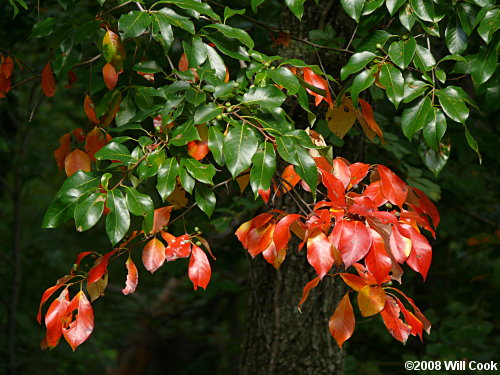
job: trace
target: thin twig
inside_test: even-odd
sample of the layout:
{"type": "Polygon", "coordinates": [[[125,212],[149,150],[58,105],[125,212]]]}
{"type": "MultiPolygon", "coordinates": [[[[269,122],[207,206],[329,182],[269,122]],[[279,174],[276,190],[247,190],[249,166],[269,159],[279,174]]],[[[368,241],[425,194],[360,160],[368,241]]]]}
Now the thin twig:
{"type": "Polygon", "coordinates": [[[358,25],[356,23],[356,26],[347,45],[345,48],[347,50],[348,50],[353,40],[358,29],[358,25]]]}

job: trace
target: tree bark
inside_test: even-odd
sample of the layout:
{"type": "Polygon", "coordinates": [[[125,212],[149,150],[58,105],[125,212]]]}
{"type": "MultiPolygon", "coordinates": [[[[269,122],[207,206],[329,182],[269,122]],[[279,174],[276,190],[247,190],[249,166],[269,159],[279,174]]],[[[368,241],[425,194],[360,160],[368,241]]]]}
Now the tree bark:
{"type": "MultiPolygon", "coordinates": [[[[317,275],[307,261],[305,250],[297,251],[298,241],[292,242],[287,257],[279,270],[275,269],[258,256],[250,262],[249,281],[249,307],[247,319],[247,325],[240,364],[240,375],[278,374],[323,375],[343,375],[344,352],[338,348],[328,329],[328,322],[344,292],[344,284],[327,276],[310,294],[300,313],[297,307],[304,285],[317,275]]],[[[341,8],[338,1],[320,1],[319,7],[307,2],[303,18],[301,22],[287,10],[283,14],[282,29],[296,38],[309,39],[309,30],[323,28],[330,22],[338,36],[344,37],[347,43],[350,39],[355,27],[354,22],[348,18],[341,8]]],[[[313,51],[304,43],[292,40],[291,45],[279,51],[284,58],[298,58],[310,63],[323,65],[328,73],[338,77],[341,68],[350,56],[335,54],[329,51],[313,51]]],[[[284,205],[279,208],[291,213],[298,211],[293,202],[288,202],[284,199],[284,205]]],[[[358,153],[362,146],[358,140],[355,145],[345,147],[358,153]]],[[[307,119],[294,117],[296,124],[307,124],[307,119]]],[[[346,156],[357,156],[348,151],[346,156]]]]}

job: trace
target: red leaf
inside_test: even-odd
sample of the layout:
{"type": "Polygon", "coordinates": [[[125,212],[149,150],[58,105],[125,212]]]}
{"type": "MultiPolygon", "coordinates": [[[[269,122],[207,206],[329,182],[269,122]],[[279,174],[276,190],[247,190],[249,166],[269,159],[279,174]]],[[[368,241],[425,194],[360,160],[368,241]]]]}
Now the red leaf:
{"type": "Polygon", "coordinates": [[[370,165],[358,162],[357,163],[351,164],[349,168],[351,175],[351,184],[354,185],[358,184],[365,178],[368,173],[370,166],[370,165]]]}
{"type": "Polygon", "coordinates": [[[396,174],[386,167],[382,165],[378,165],[378,171],[380,176],[381,188],[382,193],[391,203],[401,207],[404,203],[406,199],[408,192],[408,187],[406,183],[399,178],[396,174]]]}
{"type": "Polygon", "coordinates": [[[312,289],[316,287],[319,283],[320,279],[321,278],[317,277],[307,283],[303,289],[303,291],[302,296],[298,304],[298,309],[301,313],[301,306],[307,299],[311,290],[312,289]]]}
{"type": "Polygon", "coordinates": [[[393,225],[390,237],[390,250],[394,258],[397,262],[402,264],[406,261],[409,256],[411,252],[412,244],[411,239],[403,236],[399,229],[399,225],[393,225]]]}
{"type": "Polygon", "coordinates": [[[153,237],[146,245],[143,250],[142,257],[143,263],[146,269],[152,273],[154,273],[157,269],[161,267],[164,262],[166,257],[165,252],[165,245],[159,240],[153,237]]]}
{"type": "Polygon", "coordinates": [[[332,174],[322,170],[321,176],[322,174],[322,183],[327,189],[328,194],[328,198],[333,202],[339,204],[344,204],[345,200],[345,189],[344,185],[341,180],[340,180],[332,174]]]}
{"type": "Polygon", "coordinates": [[[126,285],[124,289],[122,289],[122,292],[125,296],[134,292],[138,284],[138,272],[136,267],[132,259],[132,258],[129,257],[126,262],[127,274],[126,285]]]}
{"type": "Polygon", "coordinates": [[[284,260],[286,256],[286,248],[277,251],[276,247],[273,241],[271,241],[271,242],[267,248],[261,253],[264,259],[276,269],[279,269],[284,260]]]}
{"type": "Polygon", "coordinates": [[[194,286],[194,290],[197,290],[198,286],[199,286],[206,290],[206,288],[210,280],[211,274],[211,270],[209,262],[207,257],[205,253],[202,249],[195,245],[193,245],[190,259],[188,269],[188,275],[194,286]]]}
{"type": "Polygon", "coordinates": [[[187,54],[183,53],[180,58],[178,65],[179,71],[183,72],[188,70],[189,66],[188,60],[186,55],[187,54]]]}
{"type": "Polygon", "coordinates": [[[418,188],[413,187],[411,188],[415,193],[419,200],[418,205],[425,213],[429,215],[432,220],[432,222],[435,229],[438,226],[440,221],[440,216],[438,211],[436,207],[432,202],[427,196],[427,195],[418,188]]]}
{"type": "Polygon", "coordinates": [[[84,130],[80,128],[77,128],[72,131],[72,134],[80,144],[82,142],[86,139],[85,131],[84,130]]]}
{"type": "Polygon", "coordinates": [[[88,339],[94,327],[94,319],[93,310],[90,303],[84,293],[81,290],[71,301],[67,308],[67,314],[71,314],[74,310],[78,310],[75,320],[70,323],[68,328],[63,328],[63,334],[66,340],[74,351],[78,346],[88,339]]]}
{"type": "Polygon", "coordinates": [[[84,100],[84,111],[88,119],[94,124],[99,124],[99,121],[96,116],[94,104],[89,95],[86,95],[85,99],[84,100]]]}
{"type": "Polygon", "coordinates": [[[47,97],[52,97],[55,95],[56,85],[53,73],[51,66],[49,61],[49,63],[47,63],[42,72],[42,76],[41,81],[42,90],[47,97]]]}
{"type": "Polygon", "coordinates": [[[100,128],[96,127],[86,135],[86,140],[84,149],[87,153],[92,161],[96,161],[94,156],[99,150],[105,146],[108,142],[106,135],[100,128]]]}
{"type": "Polygon", "coordinates": [[[359,291],[358,298],[358,305],[361,312],[362,316],[366,317],[374,315],[378,313],[383,310],[386,302],[386,294],[383,288],[377,285],[373,286],[367,285],[359,291]]]}
{"type": "Polygon", "coordinates": [[[69,154],[70,150],[71,141],[71,137],[69,133],[62,135],[59,140],[60,145],[54,152],[54,157],[56,161],[58,167],[61,172],[64,168],[66,156],[69,154]]]}
{"type": "Polygon", "coordinates": [[[380,128],[375,119],[374,120],[373,110],[369,103],[364,100],[360,98],[358,99],[359,103],[361,107],[363,117],[366,122],[366,123],[371,130],[379,137],[382,143],[385,143],[383,136],[383,134],[380,128]]]}
{"type": "Polygon", "coordinates": [[[47,312],[45,316],[45,323],[47,330],[45,339],[48,347],[52,348],[57,345],[62,334],[63,323],[66,315],[66,311],[69,304],[68,288],[66,287],[61,293],[57,299],[55,299],[49,307],[47,312]]]}
{"type": "Polygon", "coordinates": [[[7,94],[10,91],[11,87],[11,80],[4,77],[3,74],[0,74],[0,98],[4,98],[6,93],[7,94]]]}
{"type": "Polygon", "coordinates": [[[264,202],[265,203],[267,204],[269,200],[270,196],[271,190],[269,187],[267,190],[259,189],[258,192],[259,195],[264,202]]]}
{"type": "Polygon", "coordinates": [[[73,70],[69,70],[68,73],[68,84],[64,86],[66,87],[64,88],[70,88],[77,82],[78,78],[76,74],[73,70]]]}
{"type": "Polygon", "coordinates": [[[41,314],[42,307],[45,303],[58,289],[64,285],[64,284],[61,283],[46,289],[42,296],[39,306],[37,317],[37,320],[40,325],[41,323],[41,318],[42,312],[41,314]]]}
{"type": "Polygon", "coordinates": [[[329,329],[331,334],[334,338],[339,346],[342,347],[343,343],[351,337],[354,331],[355,325],[355,319],[352,306],[347,292],[338,305],[334,313],[329,321],[329,329]]]}
{"type": "Polygon", "coordinates": [[[162,230],[161,234],[163,238],[168,242],[168,246],[165,250],[166,257],[167,261],[172,261],[178,258],[184,258],[189,256],[191,252],[191,243],[190,238],[187,234],[176,237],[167,232],[163,231],[162,230]]]}
{"type": "Polygon", "coordinates": [[[79,149],[74,149],[65,159],[65,171],[68,177],[70,176],[79,170],[86,172],[91,172],[91,162],[90,158],[86,153],[79,149]]]}
{"type": "Polygon", "coordinates": [[[315,105],[318,106],[324,99],[332,108],[333,104],[332,100],[327,81],[323,78],[317,74],[312,71],[311,68],[306,67],[302,68],[303,76],[304,80],[311,85],[326,92],[326,97],[316,93],[306,88],[307,92],[315,97],[315,105]]]}
{"type": "Polygon", "coordinates": [[[393,290],[399,293],[400,294],[411,304],[414,311],[415,316],[423,323],[423,327],[425,331],[429,334],[430,334],[431,327],[431,323],[428,321],[420,310],[415,303],[412,298],[408,297],[405,293],[395,288],[389,287],[389,289],[393,290]]]}
{"type": "Polygon", "coordinates": [[[361,289],[367,285],[367,283],[364,279],[359,276],[349,273],[341,273],[339,274],[346,284],[353,289],[359,293],[361,289]]]}
{"type": "Polygon", "coordinates": [[[281,250],[287,247],[289,240],[291,239],[290,226],[295,221],[300,218],[300,214],[291,214],[284,217],[277,222],[274,232],[273,239],[277,251],[281,250]]]}
{"type": "Polygon", "coordinates": [[[385,325],[388,330],[394,338],[405,344],[411,331],[410,327],[402,321],[399,317],[400,313],[400,309],[395,301],[391,296],[387,296],[386,303],[384,308],[380,313],[383,319],[385,325]]]}
{"type": "Polygon", "coordinates": [[[189,155],[197,160],[201,160],[209,153],[208,142],[206,141],[200,141],[196,140],[188,143],[187,147],[188,149],[188,155],[189,155]]]}
{"type": "Polygon", "coordinates": [[[342,160],[342,158],[337,157],[337,158],[333,160],[333,166],[334,168],[333,175],[341,181],[344,187],[344,189],[347,188],[351,180],[351,175],[350,170],[346,163],[342,160]]]}
{"type": "Polygon", "coordinates": [[[314,230],[307,239],[307,259],[318,275],[321,280],[332,267],[334,263],[334,256],[332,243],[322,231],[318,230],[314,230]]]}
{"type": "Polygon", "coordinates": [[[414,314],[407,310],[398,298],[394,297],[396,301],[398,306],[404,315],[405,321],[410,327],[411,328],[411,332],[410,333],[414,336],[418,335],[422,342],[423,336],[423,323],[417,318],[416,318],[414,314]]]}
{"type": "Polygon", "coordinates": [[[102,71],[104,82],[108,90],[112,90],[116,85],[118,81],[118,75],[113,65],[109,63],[106,63],[103,67],[102,71]]]}
{"type": "Polygon", "coordinates": [[[406,262],[413,270],[421,274],[425,281],[432,259],[432,249],[426,238],[413,227],[409,225],[405,224],[401,224],[400,229],[403,235],[411,239],[412,249],[411,253],[406,262]]]}
{"type": "Polygon", "coordinates": [[[381,182],[380,181],[376,181],[367,186],[363,192],[363,196],[369,197],[374,203],[377,207],[379,207],[383,205],[388,201],[386,197],[382,194],[381,186],[381,182]]]}
{"type": "Polygon", "coordinates": [[[14,62],[11,56],[7,56],[2,62],[1,67],[0,65],[0,70],[2,74],[6,79],[10,79],[12,75],[14,67],[14,62]]]}
{"type": "Polygon", "coordinates": [[[369,228],[370,233],[372,240],[372,245],[370,250],[365,259],[365,264],[369,272],[373,274],[374,277],[378,284],[381,284],[389,281],[389,271],[390,271],[392,262],[386,251],[384,242],[382,237],[373,229],[369,228]]]}
{"type": "Polygon", "coordinates": [[[89,270],[87,278],[87,284],[91,284],[99,280],[105,275],[109,261],[110,257],[116,253],[116,250],[112,250],[103,256],[97,259],[96,261],[96,265],[95,265],[89,270]]]}
{"type": "Polygon", "coordinates": [[[245,249],[248,249],[248,236],[251,230],[256,227],[259,227],[266,224],[273,216],[272,214],[268,213],[263,213],[258,215],[254,218],[242,224],[237,230],[235,234],[245,249]]]}
{"type": "Polygon", "coordinates": [[[158,232],[168,225],[170,218],[171,211],[173,206],[164,206],[166,207],[159,208],[154,210],[154,215],[153,228],[151,232],[152,233],[156,233],[158,232]]]}
{"type": "Polygon", "coordinates": [[[369,231],[364,223],[360,221],[354,221],[342,220],[336,223],[334,230],[332,233],[333,243],[335,247],[339,250],[346,269],[356,262],[363,258],[368,252],[372,242],[369,231]]]}
{"type": "Polygon", "coordinates": [[[269,247],[273,238],[275,227],[275,223],[269,223],[265,226],[253,228],[248,235],[248,245],[247,249],[251,256],[254,257],[265,250],[269,247]]]}

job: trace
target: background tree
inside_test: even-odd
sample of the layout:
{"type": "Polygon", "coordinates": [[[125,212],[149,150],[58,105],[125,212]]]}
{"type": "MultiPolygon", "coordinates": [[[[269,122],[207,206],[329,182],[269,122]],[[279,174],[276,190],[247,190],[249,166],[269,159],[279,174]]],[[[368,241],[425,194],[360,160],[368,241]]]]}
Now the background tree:
{"type": "MultiPolygon", "coordinates": [[[[88,123],[83,131],[74,131],[60,139],[62,147],[56,157],[69,175],[78,169],[107,168],[105,163],[91,164],[92,155],[109,141],[105,138],[105,132],[113,134],[115,141],[101,150],[96,159],[118,160],[137,171],[127,176],[111,163],[114,176],[103,175],[102,190],[125,181],[120,174],[131,179],[128,189],[137,185],[134,179],[147,180],[156,165],[164,172],[165,166],[156,156],[150,158],[157,150],[148,146],[150,141],[139,138],[139,126],[129,125],[141,122],[147,134],[161,140],[161,133],[169,137],[169,150],[186,155],[182,148],[187,143],[187,155],[203,159],[207,144],[217,164],[216,139],[203,139],[203,130],[185,122],[181,126],[168,126],[177,115],[181,122],[194,113],[194,122],[216,121],[210,128],[217,139],[215,127],[224,124],[226,119],[249,114],[238,112],[242,94],[259,106],[243,105],[247,110],[257,110],[258,125],[265,120],[264,137],[276,137],[283,122],[292,123],[298,129],[307,127],[315,115],[319,119],[314,126],[327,140],[337,146],[335,153],[353,158],[363,157],[363,138],[355,128],[351,129],[357,113],[351,101],[343,101],[343,93],[349,91],[354,104],[361,91],[370,88],[372,99],[378,99],[376,117],[381,125],[386,143],[365,161],[400,160],[395,166],[405,174],[409,183],[426,191],[429,196],[438,198],[439,188],[431,182],[432,178],[419,168],[420,160],[438,174],[449,157],[449,139],[455,139],[456,128],[447,131],[450,138],[442,142],[447,119],[465,123],[469,113],[467,105],[472,103],[463,89],[484,98],[483,114],[495,109],[498,9],[486,4],[459,2],[457,16],[443,2],[430,5],[425,2],[342,2],[347,14],[361,23],[349,26],[348,16],[332,3],[308,4],[303,14],[301,2],[289,3],[293,15],[285,16],[282,23],[261,22],[245,15],[232,17],[227,23],[232,27],[217,23],[217,15],[205,5],[182,1],[180,8],[168,5],[161,12],[145,12],[152,4],[99,4],[104,7],[80,2],[79,4],[61,3],[68,13],[52,7],[36,16],[40,20],[32,31],[32,37],[46,37],[39,46],[43,50],[50,44],[55,51],[49,64],[44,60],[39,69],[28,68],[22,51],[28,48],[20,42],[17,50],[10,46],[3,52],[1,92],[8,95],[6,99],[36,103],[36,110],[44,97],[40,93],[40,83],[44,96],[54,96],[53,70],[59,83],[66,74],[72,82],[75,76],[85,76],[85,82],[79,80],[73,90],[91,94],[84,99],[88,123]],[[301,58],[307,62],[289,61],[287,65],[292,68],[289,74],[280,61],[255,52],[247,56],[245,49],[254,44],[248,35],[240,31],[244,28],[256,34],[257,48],[273,54],[266,35],[256,31],[261,28],[274,32],[274,42],[283,46],[278,51],[285,58],[301,58]],[[402,102],[410,104],[402,111],[401,124],[404,135],[411,140],[421,129],[424,141],[417,150],[396,135],[401,131],[396,128],[389,132],[394,109],[383,103],[386,96],[396,107],[402,102]],[[279,117],[274,134],[268,127],[274,124],[263,115],[283,102],[284,95],[270,85],[274,83],[284,87],[286,93],[293,97],[298,87],[298,102],[309,114],[297,109],[297,101],[292,97],[283,104],[289,117],[279,117]],[[209,104],[199,109],[202,101],[198,79],[204,82],[204,92],[227,100],[209,87],[228,90],[227,99],[237,111],[229,112],[209,104]],[[21,60],[14,73],[27,75],[13,84],[33,83],[33,97],[11,97],[17,90],[9,92],[15,58],[21,60]],[[339,80],[339,68],[345,64],[346,56],[354,54],[340,74],[340,78],[348,79],[350,74],[356,74],[352,81],[346,80],[331,90],[320,75],[328,73],[339,80]],[[315,107],[308,103],[306,89],[310,90],[311,98],[328,103],[329,95],[336,95],[336,108],[332,105],[315,107]],[[113,131],[130,135],[139,141],[138,155],[121,152],[133,146],[132,139],[121,138],[113,131]],[[219,75],[222,82],[229,67],[229,76],[236,76],[235,83],[220,85],[209,75],[219,75]],[[168,96],[178,90],[186,96],[185,109],[168,96]],[[82,60],[81,55],[100,50],[102,55],[82,60]],[[435,28],[444,27],[445,47],[435,28]],[[168,92],[155,91],[150,87],[172,87],[168,92]],[[318,64],[312,76],[306,64],[318,64]],[[158,41],[171,58],[166,58],[158,47],[158,41]],[[472,91],[467,74],[470,73],[476,92],[472,91]],[[175,71],[170,60],[179,61],[178,71],[175,71]],[[68,25],[78,26],[67,36],[68,25]],[[244,75],[241,63],[253,74],[244,75]],[[169,85],[167,80],[181,81],[185,83],[169,85]],[[172,39],[169,32],[170,23],[175,27],[172,39]],[[20,65],[32,73],[19,73],[20,65]],[[448,64],[447,75],[439,68],[448,64]],[[141,163],[132,161],[146,159],[141,172],[141,163]],[[195,68],[198,78],[186,68],[195,68]],[[196,30],[198,37],[189,36],[189,32],[196,30]],[[399,22],[387,14],[398,14],[399,22]],[[259,88],[265,88],[265,96],[260,96],[259,88]],[[314,22],[320,13],[319,29],[314,22]],[[117,127],[106,126],[115,119],[117,127]],[[78,151],[66,152],[65,145],[78,151]],[[463,88],[449,83],[461,82],[463,88]],[[92,106],[90,97],[99,104],[92,106]],[[201,20],[193,10],[202,13],[201,20]],[[189,18],[195,19],[195,30],[189,18]],[[219,56],[224,56],[226,68],[219,56]],[[384,30],[375,31],[380,24],[384,30]],[[92,20],[98,11],[98,20],[92,20]],[[92,129],[94,122],[100,128],[92,129]],[[302,18],[300,23],[292,17],[302,18]]],[[[320,285],[323,293],[312,291],[315,298],[304,305],[302,316],[295,312],[295,304],[289,301],[300,297],[300,288],[315,275],[291,283],[289,275],[304,275],[305,257],[289,256],[278,274],[257,259],[251,263],[253,279],[264,281],[261,285],[251,283],[252,304],[241,371],[265,368],[269,373],[283,371],[284,365],[304,373],[331,371],[334,365],[340,366],[338,351],[334,351],[324,323],[331,314],[339,298],[328,292],[328,281],[320,285]],[[302,346],[293,341],[299,333],[292,328],[302,323],[313,345],[302,346]],[[255,329],[259,322],[271,322],[270,329],[255,329]],[[334,354],[338,360],[330,361],[334,354]],[[328,309],[318,307],[331,305],[328,309]]],[[[7,303],[10,319],[8,321],[10,371],[16,372],[16,323],[18,302],[21,291],[21,223],[22,191],[26,181],[34,178],[30,167],[24,176],[18,166],[27,165],[25,157],[30,131],[15,118],[28,118],[24,113],[5,112],[5,154],[11,154],[10,172],[6,173],[3,187],[11,187],[14,230],[6,238],[12,236],[13,261],[11,300],[7,303]]],[[[206,183],[207,175],[198,175],[187,167],[179,173],[184,190],[192,190],[193,178],[198,180],[194,200],[205,212],[213,210],[211,193],[199,183],[206,183]]],[[[103,191],[96,191],[90,206],[82,204],[75,215],[78,229],[92,227],[95,212],[104,210],[103,191]]],[[[246,218],[244,213],[230,222],[216,209],[215,220],[205,223],[195,214],[196,222],[207,233],[205,228],[226,229],[231,232],[246,218]]],[[[230,212],[251,212],[258,206],[231,198],[235,187],[229,187],[216,198],[230,212]]],[[[357,114],[361,127],[369,138],[374,130],[380,134],[377,123],[368,114],[369,103],[361,101],[363,110],[357,114]]],[[[131,192],[141,204],[134,206],[128,198],[127,206],[134,215],[146,214],[145,229],[150,225],[151,206],[146,197],[131,192]]],[[[307,140],[299,139],[286,145],[285,150],[299,153],[307,140]]],[[[291,192],[273,204],[290,209],[298,203],[291,202],[291,192]]],[[[264,3],[267,15],[280,14],[281,4],[264,3]]],[[[106,225],[107,232],[112,240],[125,230],[119,226],[106,225]]],[[[144,356],[145,347],[138,345],[134,357],[150,364],[150,358],[144,356]]],[[[127,222],[120,206],[106,205],[120,216],[120,223],[127,222]]],[[[495,222],[462,207],[465,212],[495,226],[495,222]]],[[[65,101],[57,112],[74,116],[65,101]]],[[[465,127],[467,143],[477,151],[477,145],[465,127]]],[[[151,183],[143,185],[141,192],[154,194],[151,183]]],[[[305,168],[301,176],[310,186],[313,183],[305,168]]],[[[229,166],[231,147],[222,148],[229,166]]],[[[9,40],[26,40],[26,34],[21,31],[19,39],[10,34],[9,40]]],[[[107,199],[122,201],[115,193],[107,193],[107,199]]],[[[45,224],[52,226],[55,216],[49,214],[45,224]]],[[[182,196],[176,196],[176,206],[182,206],[182,196]]],[[[22,22],[32,23],[28,11],[22,22]]],[[[176,286],[166,285],[166,296],[176,286]]],[[[286,158],[282,147],[277,149],[279,156],[286,158]]],[[[182,232],[179,219],[176,225],[169,225],[182,232]]],[[[214,238],[218,241],[228,236],[223,233],[214,238]]],[[[205,280],[197,280],[195,285],[205,286],[205,280]]],[[[450,183],[450,191],[458,189],[457,184],[450,183]]],[[[224,12],[224,19],[232,14],[230,10],[224,12]]],[[[255,178],[251,186],[256,194],[255,178]]],[[[153,241],[153,249],[162,246],[153,241]]],[[[98,248],[110,247],[102,242],[98,248]]],[[[155,308],[151,308],[151,316],[155,316],[155,308]]],[[[479,127],[477,131],[492,131],[479,127]]],[[[158,263],[149,264],[152,270],[158,263]]],[[[60,209],[56,198],[55,209],[60,209]]],[[[192,160],[181,156],[179,160],[192,160]]]]}

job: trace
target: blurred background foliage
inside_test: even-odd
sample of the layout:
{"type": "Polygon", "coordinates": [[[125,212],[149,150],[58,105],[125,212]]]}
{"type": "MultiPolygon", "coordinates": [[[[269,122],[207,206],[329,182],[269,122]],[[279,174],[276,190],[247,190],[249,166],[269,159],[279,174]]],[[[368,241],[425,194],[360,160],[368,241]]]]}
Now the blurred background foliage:
{"type": "MultiPolygon", "coordinates": [[[[10,359],[15,358],[18,374],[177,374],[236,374],[242,334],[244,330],[248,295],[245,283],[249,259],[232,234],[236,225],[251,217],[259,208],[249,192],[241,194],[236,183],[220,194],[223,203],[209,222],[200,211],[195,210],[176,226],[192,231],[196,225],[205,233],[217,258],[213,264],[214,274],[208,290],[194,292],[185,274],[186,264],[181,260],[162,268],[153,277],[140,268],[138,290],[130,296],[122,296],[126,271],[118,265],[111,265],[110,282],[105,297],[94,303],[96,326],[92,337],[73,354],[65,343],[50,351],[41,352],[38,346],[45,333],[35,319],[41,292],[70,270],[76,254],[81,251],[94,250],[107,251],[109,246],[102,226],[91,232],[77,233],[70,222],[56,230],[42,230],[40,226],[44,211],[65,178],[58,171],[52,154],[61,135],[78,127],[90,130],[81,105],[89,76],[98,77],[85,66],[77,72],[79,79],[71,89],[65,89],[60,85],[58,94],[48,101],[41,93],[38,80],[28,82],[0,100],[0,257],[3,265],[0,269],[0,357],[0,368],[5,372],[10,359]]],[[[488,361],[497,358],[500,345],[500,322],[498,318],[498,297],[500,289],[499,230],[498,119],[499,95],[479,103],[480,110],[472,111],[474,135],[479,143],[484,162],[479,166],[476,154],[467,145],[461,125],[452,124],[449,129],[452,145],[450,159],[438,178],[423,166],[416,142],[410,143],[403,136],[393,107],[372,87],[376,116],[388,142],[384,146],[369,144],[366,162],[381,163],[398,169],[410,185],[422,187],[436,202],[443,218],[433,244],[434,260],[426,283],[410,272],[402,289],[413,297],[433,324],[432,333],[421,342],[412,337],[405,347],[388,335],[380,318],[358,320],[354,336],[346,345],[346,374],[401,374],[404,360],[463,360],[488,361]]],[[[20,14],[12,19],[13,8],[6,0],[0,3],[0,49],[11,51],[33,71],[40,72],[51,55],[51,47],[28,37],[38,16],[36,6],[24,11],[18,2],[20,14]]],[[[63,4],[78,3],[79,12],[73,13],[83,18],[96,13],[94,1],[46,1],[40,10],[56,17],[64,15],[63,4]]],[[[257,49],[269,54],[276,53],[268,34],[250,24],[243,24],[257,43],[257,49]]],[[[342,44],[333,30],[311,31],[311,38],[328,45],[342,44]]],[[[267,4],[261,20],[277,26],[281,4],[276,1],[267,4]]],[[[324,120],[315,127],[332,143],[340,147],[343,143],[329,132],[324,120]]],[[[347,137],[356,137],[358,132],[353,128],[347,137]]],[[[14,76],[14,84],[23,78],[14,76]]],[[[179,45],[172,52],[180,54],[179,45]]],[[[93,52],[81,51],[86,57],[93,52]]]]}

